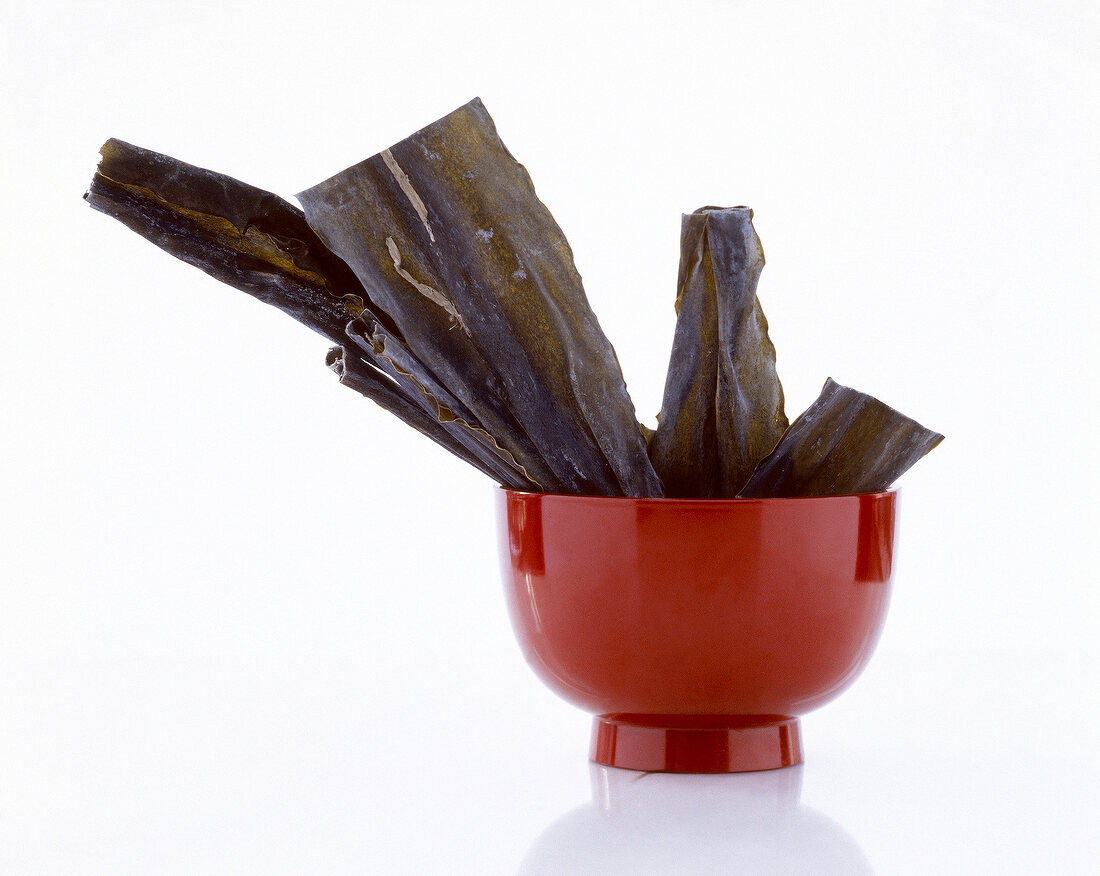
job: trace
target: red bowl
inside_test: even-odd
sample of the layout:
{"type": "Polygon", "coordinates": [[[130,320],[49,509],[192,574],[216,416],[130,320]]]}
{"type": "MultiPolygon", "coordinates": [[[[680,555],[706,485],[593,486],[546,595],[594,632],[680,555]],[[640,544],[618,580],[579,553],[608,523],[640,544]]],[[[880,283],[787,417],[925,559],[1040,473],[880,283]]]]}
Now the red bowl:
{"type": "Polygon", "coordinates": [[[595,715],[591,757],[598,764],[648,771],[731,772],[777,768],[802,761],[798,717],[841,693],[867,664],[884,622],[890,593],[897,491],[851,496],[766,499],[638,499],[540,494],[499,491],[502,561],[508,608],[521,649],[536,673],[557,695],[595,715]]]}

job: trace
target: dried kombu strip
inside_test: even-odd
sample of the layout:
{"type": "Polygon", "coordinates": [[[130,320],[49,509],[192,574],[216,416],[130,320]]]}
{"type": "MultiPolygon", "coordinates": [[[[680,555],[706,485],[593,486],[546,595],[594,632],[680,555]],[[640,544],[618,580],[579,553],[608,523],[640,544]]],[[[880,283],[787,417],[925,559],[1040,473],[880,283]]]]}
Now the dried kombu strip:
{"type": "Polygon", "coordinates": [[[345,323],[362,313],[368,303],[367,294],[349,267],[331,253],[307,224],[302,212],[276,195],[221,174],[181,162],[169,156],[112,139],[101,147],[101,160],[85,198],[92,207],[115,218],[166,251],[218,279],[280,309],[337,344],[342,342],[345,323]]]}
{"type": "MultiPolygon", "coordinates": [[[[405,390],[407,395],[433,416],[441,427],[472,456],[480,460],[484,470],[505,472],[505,477],[497,476],[499,482],[523,490],[546,491],[545,483],[554,484],[552,473],[538,466],[529,472],[478,422],[476,418],[397,337],[391,334],[367,312],[346,326],[346,335],[371,362],[405,390]]],[[[527,460],[529,464],[541,461],[535,458],[527,460]]]]}
{"type": "Polygon", "coordinates": [[[303,193],[306,214],[270,192],[117,140],[108,140],[86,200],[175,256],[289,314],[337,344],[326,361],[345,383],[494,479],[511,489],[635,496],[662,494],[686,496],[806,496],[882,491],[943,438],[871,397],[828,380],[818,400],[787,429],[774,352],[755,290],[764,259],[748,208],[704,208],[683,218],[676,333],[658,431],[649,433],[636,421],[614,352],[589,308],[567,241],[537,197],[526,172],[507,152],[482,104],[476,100],[386,151],[303,193]]]}
{"type": "Polygon", "coordinates": [[[783,497],[839,495],[876,492],[888,489],[899,476],[943,440],[944,436],[928,429],[871,396],[836,383],[830,377],[816,401],[793,422],[771,454],[761,462],[740,495],[744,497],[783,497]]]}
{"type": "Polygon", "coordinates": [[[498,482],[513,489],[529,489],[533,484],[519,473],[493,460],[488,461],[473,453],[451,434],[439,419],[410,401],[388,376],[381,372],[355,351],[342,346],[335,346],[329,350],[325,363],[337,374],[342,383],[370,399],[440,445],[498,482]]]}
{"type": "Polygon", "coordinates": [[[613,350],[589,306],[568,245],[558,225],[536,195],[528,173],[508,152],[480,100],[475,100],[383,152],[299,194],[307,219],[329,247],[351,266],[372,297],[391,318],[411,354],[471,413],[473,420],[547,490],[574,493],[646,496],[660,494],[660,483],[646,454],[646,445],[613,350]]]}
{"type": "MultiPolygon", "coordinates": [[[[278,196],[225,175],[191,165],[162,154],[111,139],[101,149],[101,162],[85,197],[91,206],[117,219],[159,247],[228,284],[282,310],[337,344],[347,342],[346,324],[358,316],[386,329],[398,344],[400,336],[389,317],[373,303],[350,267],[326,248],[299,210],[278,196]]],[[[330,353],[330,363],[342,371],[342,380],[506,486],[524,490],[538,486],[520,470],[485,450],[480,441],[474,454],[452,435],[455,428],[434,419],[434,409],[414,386],[373,359],[367,350],[345,360],[330,353]]]]}
{"type": "Polygon", "coordinates": [[[764,263],[763,251],[751,221],[753,214],[748,207],[705,207],[682,217],[681,250],[676,302],[677,322],[658,426],[648,449],[667,496],[698,497],[733,497],[743,487],[761,459],[771,451],[787,427],[782,388],[775,369],[775,350],[768,335],[768,325],[755,292],[764,263]]]}

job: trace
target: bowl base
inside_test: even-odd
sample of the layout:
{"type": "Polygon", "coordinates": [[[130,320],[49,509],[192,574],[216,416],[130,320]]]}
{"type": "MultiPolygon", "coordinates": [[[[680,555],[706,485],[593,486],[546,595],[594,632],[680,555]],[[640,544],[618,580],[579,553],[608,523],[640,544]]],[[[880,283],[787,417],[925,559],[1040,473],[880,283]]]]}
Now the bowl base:
{"type": "Polygon", "coordinates": [[[594,717],[590,758],[593,762],[607,766],[651,772],[696,773],[732,773],[775,769],[802,763],[802,755],[798,718],[776,715],[746,716],[716,716],[608,714],[594,717]]]}

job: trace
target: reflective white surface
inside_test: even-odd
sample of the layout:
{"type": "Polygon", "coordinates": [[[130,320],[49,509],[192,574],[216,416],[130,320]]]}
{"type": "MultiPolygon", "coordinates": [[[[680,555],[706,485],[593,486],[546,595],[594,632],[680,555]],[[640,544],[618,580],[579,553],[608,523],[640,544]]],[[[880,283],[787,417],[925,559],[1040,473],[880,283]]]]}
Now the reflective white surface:
{"type": "Polygon", "coordinates": [[[1100,808],[1096,773],[1067,762],[948,756],[936,758],[929,752],[870,752],[839,755],[817,770],[811,765],[766,773],[726,776],[640,775],[593,766],[593,799],[558,818],[534,841],[519,870],[520,874],[600,873],[778,874],[1077,873],[1093,873],[1100,849],[1095,827],[1100,808]],[[801,800],[800,786],[805,779],[813,789],[814,807],[801,800]]]}
{"type": "MultiPolygon", "coordinates": [[[[377,718],[342,726],[321,720],[309,735],[300,724],[289,734],[250,720],[169,759],[168,726],[149,725],[149,737],[94,738],[76,752],[54,751],[45,739],[24,763],[5,756],[0,798],[0,873],[63,876],[90,874],[375,874],[654,874],[972,874],[1090,874],[1099,855],[1100,774],[1081,762],[1020,752],[865,745],[859,748],[809,745],[807,764],[778,771],[724,776],[644,774],[593,766],[584,761],[585,722],[568,713],[540,726],[521,718],[479,722],[474,712],[439,714],[434,725],[407,725],[398,739],[402,711],[382,708],[377,718]]],[[[427,717],[431,711],[411,707],[404,717],[427,717]]]]}
{"type": "Polygon", "coordinates": [[[351,2],[92,3],[43,0],[11,5],[0,26],[0,103],[11,128],[0,165],[3,318],[0,331],[0,875],[135,876],[596,873],[627,865],[632,873],[819,872],[829,863],[875,874],[1095,874],[1098,849],[1097,568],[1096,240],[1100,240],[1100,26],[1096,2],[847,1],[825,4],[690,0],[677,3],[351,2]],[[617,352],[641,418],[653,425],[673,331],[680,213],[708,203],[752,205],[769,263],[759,284],[790,414],[805,408],[828,375],[879,396],[948,437],[904,478],[895,597],[879,649],[854,688],[802,721],[807,764],[785,776],[605,778],[591,792],[587,719],[544,691],[514,646],[497,581],[491,490],[482,478],[337,383],[323,363],[326,341],[172,258],[81,202],[102,141],[117,136],[289,196],[407,135],[479,94],[569,238],[594,309],[617,352]]]}
{"type": "Polygon", "coordinates": [[[834,821],[799,801],[803,766],[765,772],[734,775],[700,776],[632,772],[593,765],[591,771],[593,799],[556,820],[535,841],[519,868],[521,876],[548,876],[565,873],[633,874],[642,873],[709,873],[782,874],[799,872],[859,876],[873,872],[855,839],[834,821]]]}

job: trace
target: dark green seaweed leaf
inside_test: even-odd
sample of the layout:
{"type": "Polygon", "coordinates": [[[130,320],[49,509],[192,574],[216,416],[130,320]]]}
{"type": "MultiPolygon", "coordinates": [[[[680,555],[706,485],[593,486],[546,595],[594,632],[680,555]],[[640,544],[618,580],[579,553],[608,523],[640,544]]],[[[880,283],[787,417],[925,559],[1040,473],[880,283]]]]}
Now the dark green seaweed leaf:
{"type": "MultiPolygon", "coordinates": [[[[108,140],[101,149],[102,159],[85,198],[93,208],[112,216],[164,250],[228,284],[282,310],[340,346],[341,351],[348,340],[347,326],[352,320],[366,321],[391,337],[394,348],[402,341],[389,317],[375,305],[350,268],[324,246],[299,209],[271,193],[226,176],[117,140],[108,140]]],[[[390,369],[388,360],[375,358],[369,347],[350,356],[330,351],[329,363],[346,383],[506,486],[524,490],[538,487],[522,470],[486,449],[485,442],[463,434],[456,439],[452,432],[467,433],[470,429],[436,419],[437,406],[428,402],[416,383],[390,369]],[[475,444],[473,453],[464,444],[475,444]]]]}
{"type": "Polygon", "coordinates": [[[117,140],[108,140],[86,200],[177,257],[293,316],[336,344],[326,361],[345,383],[494,479],[513,489],[610,495],[662,495],[689,496],[809,496],[883,491],[942,438],[870,396],[828,380],[818,400],[787,428],[774,351],[755,290],[765,260],[747,208],[704,208],[683,217],[676,331],[658,431],[646,433],[634,415],[614,352],[590,309],[566,239],[535,193],[529,177],[504,146],[478,99],[394,146],[302,194],[306,214],[270,192],[117,140]]]}
{"type": "Polygon", "coordinates": [[[567,242],[547,208],[538,200],[528,174],[506,149],[481,101],[475,100],[397,144],[299,195],[309,222],[327,245],[351,266],[372,297],[392,319],[410,354],[471,414],[472,420],[548,491],[616,495],[659,495],[661,491],[615,355],[589,306],[567,242]]]}
{"type": "Polygon", "coordinates": [[[376,320],[365,313],[347,325],[346,334],[361,353],[405,390],[406,394],[436,419],[442,428],[471,455],[480,461],[482,469],[500,473],[494,475],[499,482],[517,489],[545,491],[538,477],[549,478],[553,475],[539,468],[530,473],[479,423],[476,418],[407,348],[396,336],[391,334],[376,320]]]}
{"type": "Polygon", "coordinates": [[[513,489],[531,489],[532,483],[503,464],[494,464],[495,460],[486,461],[473,453],[449,432],[444,423],[418,405],[412,403],[390,377],[375,367],[355,350],[349,350],[343,346],[335,346],[329,350],[325,363],[337,374],[342,383],[370,399],[443,447],[495,480],[513,489]]]}
{"type": "Polygon", "coordinates": [[[101,147],[101,160],[85,198],[92,207],[113,217],[164,250],[228,284],[278,308],[337,344],[343,341],[343,327],[369,304],[366,293],[352,271],[327,249],[305,221],[302,212],[278,196],[227,176],[188,164],[162,154],[112,139],[101,147]]]}
{"type": "Polygon", "coordinates": [[[771,454],[763,460],[740,495],[744,497],[783,497],[839,495],[876,492],[888,489],[900,475],[943,440],[944,436],[928,429],[871,396],[841,385],[829,378],[817,400],[793,422],[771,454]]]}
{"type": "Polygon", "coordinates": [[[775,352],[755,289],[764,264],[763,250],[751,222],[753,212],[747,207],[720,208],[706,207],[682,217],[681,252],[676,304],[677,324],[658,426],[648,448],[666,495],[690,497],[733,497],[742,488],[760,460],[771,451],[787,426],[782,389],[775,368],[775,352]]]}

